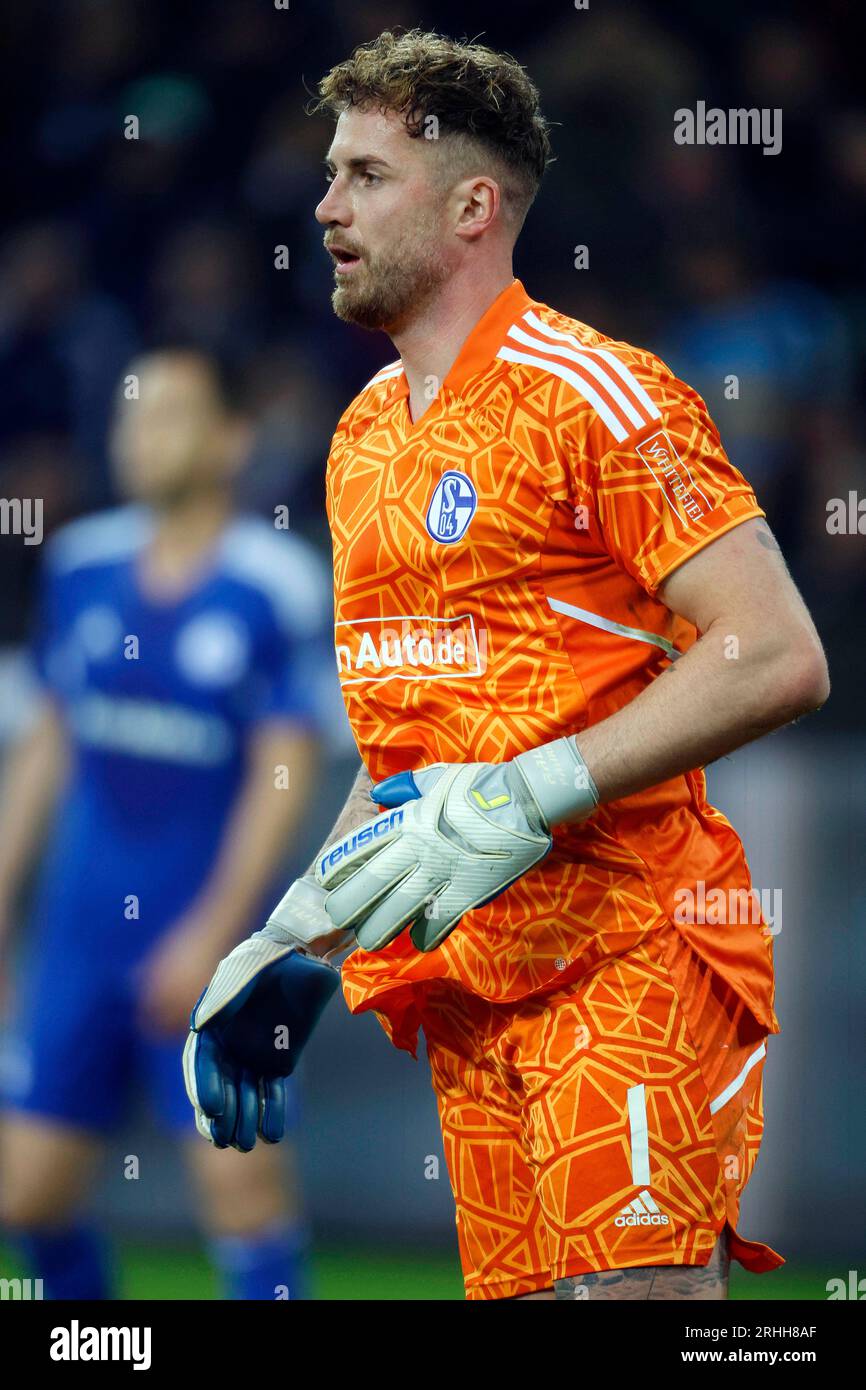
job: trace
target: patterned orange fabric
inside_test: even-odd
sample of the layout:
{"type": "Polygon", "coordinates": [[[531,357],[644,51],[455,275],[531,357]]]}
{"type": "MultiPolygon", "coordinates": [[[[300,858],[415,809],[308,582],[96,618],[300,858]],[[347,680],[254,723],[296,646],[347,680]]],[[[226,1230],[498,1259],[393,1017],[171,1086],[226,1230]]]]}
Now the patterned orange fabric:
{"type": "Polygon", "coordinates": [[[755,1162],[762,1126],[761,1079],[767,1035],[729,985],[725,985],[668,928],[651,933],[628,954],[606,961],[567,987],[518,1004],[494,1004],[472,996],[451,981],[441,980],[426,989],[422,1017],[457,1214],[458,1239],[468,1299],[508,1298],[549,1287],[554,1279],[603,1270],[650,1266],[706,1264],[722,1228],[729,1223],[731,1255],[757,1273],[784,1263],[767,1245],[743,1240],[736,1232],[739,1198],[755,1162]]]}
{"type": "MultiPolygon", "coordinates": [[[[657,587],[674,568],[728,529],[763,514],[750,488],[726,457],[702,400],[651,354],[612,340],[532,299],[515,279],[479,321],[423,415],[413,424],[401,363],[382,369],[343,414],[333,440],[327,475],[327,504],[334,545],[336,650],[344,699],[358,748],[373,780],[435,762],[497,761],[596,723],[630,701],[696,639],[695,629],[661,604],[657,587]]],[[[674,919],[676,889],[750,889],[742,845],[727,820],[707,802],[704,772],[698,770],[601,808],[583,825],[557,827],[550,855],[497,899],[468,913],[439,950],[420,955],[404,933],[380,953],[355,952],[343,967],[344,990],[352,1011],[375,1009],[395,1044],[414,1050],[424,993],[431,981],[448,978],[483,999],[504,1003],[562,986],[674,919]]],[[[771,944],[759,923],[719,926],[697,921],[676,926],[693,950],[730,984],[766,1029],[775,1032],[771,944]]]]}

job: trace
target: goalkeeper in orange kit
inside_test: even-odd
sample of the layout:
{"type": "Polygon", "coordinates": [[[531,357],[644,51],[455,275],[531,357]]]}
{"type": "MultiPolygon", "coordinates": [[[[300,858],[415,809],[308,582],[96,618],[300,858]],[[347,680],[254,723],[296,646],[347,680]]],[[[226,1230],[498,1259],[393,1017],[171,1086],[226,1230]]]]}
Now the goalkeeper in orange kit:
{"type": "Polygon", "coordinates": [[[374,1010],[394,1044],[413,1052],[423,1027],[452,1186],[468,1298],[724,1298],[730,1257],[759,1272],[782,1262],[770,1248],[738,1234],[739,1201],[759,1150],[766,1038],[776,1032],[771,941],[762,923],[679,920],[677,892],[692,885],[748,891],[751,880],[739,838],[706,797],[705,764],[823,704],[829,685],[822,647],[750,486],[727,457],[702,399],[657,358],[537,301],[512,272],[512,251],[549,159],[549,135],[532,81],[511,57],[418,31],[380,36],[333,69],[320,84],[320,107],[337,118],[327,163],[329,186],[316,211],[334,266],[333,308],[342,320],[388,333],[400,356],[377,373],[344,412],[333,437],[326,488],[335,564],[335,645],[344,698],[363,764],[342,816],[307,877],[292,885],[263,932],[225,960],[195,1013],[186,1055],[188,1090],[204,1134],[244,1148],[280,1129],[271,1083],[295,1063],[269,1045],[275,1025],[299,1013],[299,1046],[334,977],[316,958],[357,943],[341,972],[351,1011],[374,1010]],[[272,981],[305,968],[322,986],[290,985],[282,1000],[272,981]]]}

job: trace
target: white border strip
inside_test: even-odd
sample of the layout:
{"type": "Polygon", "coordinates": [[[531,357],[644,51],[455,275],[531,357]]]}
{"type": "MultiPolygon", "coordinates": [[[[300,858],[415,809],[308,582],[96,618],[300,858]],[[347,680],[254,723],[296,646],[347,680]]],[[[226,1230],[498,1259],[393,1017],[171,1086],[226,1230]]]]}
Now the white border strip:
{"type": "Polygon", "coordinates": [[[577,619],[597,628],[627,639],[658,646],[673,660],[682,655],[667,639],[652,633],[624,625],[563,601],[547,596],[547,602],[552,610],[577,619]]]}
{"type": "Polygon", "coordinates": [[[524,316],[524,321],[538,331],[555,340],[569,343],[582,352],[594,354],[602,358],[629,388],[644,407],[652,418],[661,418],[661,411],[629,368],[623,363],[608,349],[585,345],[572,335],[563,333],[544,323],[531,309],[524,316]]]}
{"type": "Polygon", "coordinates": [[[398,375],[402,372],[403,368],[402,360],[401,360],[382,369],[368,382],[368,387],[398,375]]]}
{"type": "Polygon", "coordinates": [[[749,1057],[738,1076],[711,1102],[709,1107],[711,1115],[715,1113],[725,1105],[743,1085],[749,1073],[758,1062],[766,1056],[766,1039],[749,1057]]]}
{"type": "Polygon", "coordinates": [[[627,421],[636,429],[642,428],[648,422],[629,400],[616,381],[588,355],[569,346],[559,347],[551,343],[546,343],[525,332],[516,325],[509,330],[508,337],[539,352],[556,354],[552,362],[564,357],[575,363],[590,374],[609,395],[627,421]]]}
{"type": "Polygon", "coordinates": [[[499,359],[538,367],[568,382],[595,410],[617,442],[622,443],[630,433],[624,426],[589,381],[558,361],[521,352],[504,345],[496,354],[499,359]]]}
{"type": "Polygon", "coordinates": [[[650,1182],[647,1115],[646,1110],[645,1087],[643,1083],[628,1088],[627,1097],[630,1131],[631,1161],[631,1172],[633,1185],[643,1187],[648,1186],[650,1182]]]}

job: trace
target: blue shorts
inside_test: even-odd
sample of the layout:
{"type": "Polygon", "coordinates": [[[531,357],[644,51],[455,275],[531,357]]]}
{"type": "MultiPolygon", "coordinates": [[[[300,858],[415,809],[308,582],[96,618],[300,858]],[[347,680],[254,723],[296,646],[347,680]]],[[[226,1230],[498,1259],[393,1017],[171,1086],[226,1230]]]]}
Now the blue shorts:
{"type": "MultiPolygon", "coordinates": [[[[91,1131],[110,1131],[124,1119],[134,1095],[143,1089],[157,1122],[180,1138],[196,1134],[192,1108],[185,1092],[182,1069],[182,1050],[187,1034],[170,1037],[145,1034],[141,1026],[133,972],[125,962],[95,962],[91,953],[86,959],[69,941],[58,951],[56,933],[50,949],[43,943],[30,961],[22,983],[20,1020],[4,1043],[0,1060],[0,1100],[6,1109],[36,1114],[91,1131]]],[[[295,1127],[297,1103],[296,1091],[290,1082],[288,1126],[295,1127]]]]}

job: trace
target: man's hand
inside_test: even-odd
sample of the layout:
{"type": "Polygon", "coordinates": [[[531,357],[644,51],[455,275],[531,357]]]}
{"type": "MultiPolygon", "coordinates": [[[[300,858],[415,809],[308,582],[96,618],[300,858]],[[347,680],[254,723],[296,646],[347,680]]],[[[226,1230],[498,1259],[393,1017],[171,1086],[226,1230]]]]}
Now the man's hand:
{"type": "Polygon", "coordinates": [[[411,941],[421,952],[436,949],[468,910],[490,901],[545,856],[552,845],[551,826],[563,820],[583,819],[594,809],[599,796],[573,739],[561,739],[502,764],[442,764],[388,778],[371,789],[371,799],[389,809],[319,854],[315,878],[328,892],[324,907],[336,927],[353,929],[361,946],[372,951],[384,947],[411,922],[411,941]]]}
{"type": "Polygon", "coordinates": [[[301,878],[294,883],[265,928],[240,944],[220,964],[193,1011],[183,1061],[185,1083],[199,1132],[220,1148],[231,1146],[247,1153],[254,1147],[257,1135],[267,1142],[278,1143],[285,1131],[286,1107],[285,1078],[292,1073],[320,1015],[339,983],[338,970],[303,953],[308,942],[334,937],[334,928],[323,907],[324,892],[309,878],[301,878]]]}
{"type": "Polygon", "coordinates": [[[202,980],[212,973],[221,953],[208,930],[208,923],[195,914],[181,919],[157,944],[142,964],[139,1003],[142,1020],[148,1028],[168,1035],[182,1032],[187,1025],[192,1002],[200,991],[202,980]]]}

